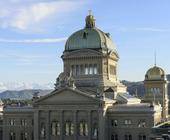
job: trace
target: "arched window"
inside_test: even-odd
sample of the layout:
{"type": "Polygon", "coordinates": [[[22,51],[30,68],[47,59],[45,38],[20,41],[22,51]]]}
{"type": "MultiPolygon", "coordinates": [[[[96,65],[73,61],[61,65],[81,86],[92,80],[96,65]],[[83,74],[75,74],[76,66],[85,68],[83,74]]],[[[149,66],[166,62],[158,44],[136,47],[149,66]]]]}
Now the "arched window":
{"type": "Polygon", "coordinates": [[[10,132],[10,140],[16,140],[16,134],[14,132],[10,132]]]}
{"type": "Polygon", "coordinates": [[[146,121],[144,120],[139,120],[138,127],[145,128],[146,126],[146,121]]]}
{"type": "Polygon", "coordinates": [[[28,133],[26,132],[21,132],[21,140],[28,140],[28,133]]]}
{"type": "Polygon", "coordinates": [[[60,135],[60,123],[57,121],[53,121],[51,124],[51,135],[55,136],[60,135]]]}
{"type": "Polygon", "coordinates": [[[125,125],[128,126],[132,124],[132,121],[129,119],[128,119],[124,121],[125,125]]]}
{"type": "Polygon", "coordinates": [[[112,134],[111,136],[111,140],[118,140],[118,135],[116,134],[112,134]]]}
{"type": "Polygon", "coordinates": [[[117,127],[118,125],[118,121],[114,119],[115,120],[111,120],[111,123],[112,127],[117,127]]]}
{"type": "Polygon", "coordinates": [[[139,140],[146,140],[146,135],[139,134],[141,135],[137,136],[139,137],[139,140]]]}
{"type": "Polygon", "coordinates": [[[92,133],[93,139],[97,139],[98,137],[98,127],[97,123],[94,123],[92,129],[92,133]]]}
{"type": "Polygon", "coordinates": [[[45,138],[46,134],[46,130],[45,123],[41,123],[40,130],[40,136],[41,138],[45,138]]]}
{"type": "Polygon", "coordinates": [[[15,125],[15,119],[10,119],[9,122],[10,125],[15,125]]]}
{"type": "Polygon", "coordinates": [[[81,121],[79,124],[79,135],[82,136],[87,136],[88,134],[88,126],[86,122],[85,121],[81,121]]]}
{"type": "Polygon", "coordinates": [[[132,135],[130,134],[125,134],[125,140],[132,140],[132,135]]]}
{"type": "Polygon", "coordinates": [[[65,126],[65,134],[66,136],[70,136],[74,134],[74,124],[70,121],[66,121],[65,126]]]}
{"type": "Polygon", "coordinates": [[[21,119],[21,124],[22,126],[26,126],[27,124],[27,120],[25,119],[21,119]]]}

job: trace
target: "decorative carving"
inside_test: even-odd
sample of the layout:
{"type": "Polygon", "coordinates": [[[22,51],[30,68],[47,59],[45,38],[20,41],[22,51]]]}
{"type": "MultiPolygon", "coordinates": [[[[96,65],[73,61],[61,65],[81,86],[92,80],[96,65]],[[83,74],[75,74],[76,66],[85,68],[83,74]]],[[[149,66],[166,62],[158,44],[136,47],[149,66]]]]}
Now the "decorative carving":
{"type": "Polygon", "coordinates": [[[58,89],[62,87],[70,87],[74,89],[76,88],[75,83],[75,81],[72,75],[72,73],[71,71],[69,77],[66,73],[62,72],[64,73],[61,73],[58,77],[56,81],[55,88],[56,89],[58,89]]]}

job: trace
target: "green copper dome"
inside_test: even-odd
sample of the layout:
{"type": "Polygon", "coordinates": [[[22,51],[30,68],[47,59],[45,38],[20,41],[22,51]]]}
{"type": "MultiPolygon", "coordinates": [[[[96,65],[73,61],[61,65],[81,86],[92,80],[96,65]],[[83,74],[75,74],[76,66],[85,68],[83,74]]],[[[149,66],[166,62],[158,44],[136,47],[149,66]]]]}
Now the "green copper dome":
{"type": "Polygon", "coordinates": [[[93,17],[90,13],[86,18],[86,24],[85,28],[78,31],[72,34],[68,39],[65,46],[65,51],[69,51],[83,49],[103,49],[116,52],[116,47],[112,40],[111,39],[109,33],[105,33],[99,29],[95,27],[95,22],[94,15],[93,17]]]}

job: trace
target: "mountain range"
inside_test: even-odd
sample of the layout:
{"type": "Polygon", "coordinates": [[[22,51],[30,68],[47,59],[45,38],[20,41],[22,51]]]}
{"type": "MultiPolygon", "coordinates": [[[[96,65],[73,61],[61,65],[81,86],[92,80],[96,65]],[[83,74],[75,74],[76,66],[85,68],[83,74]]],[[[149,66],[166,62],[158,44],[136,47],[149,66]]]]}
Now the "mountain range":
{"type": "MultiPolygon", "coordinates": [[[[3,99],[8,99],[8,98],[16,100],[16,99],[19,100],[31,99],[32,98],[34,93],[38,91],[39,92],[39,96],[43,96],[51,92],[54,88],[54,84],[50,83],[41,85],[41,84],[34,84],[16,83],[11,83],[3,84],[5,83],[0,83],[0,98],[3,99]]],[[[141,97],[144,95],[144,87],[143,82],[132,82],[123,80],[122,83],[127,86],[127,90],[130,94],[141,97]]]]}
{"type": "Polygon", "coordinates": [[[14,82],[10,82],[6,83],[0,82],[0,93],[1,93],[8,90],[8,91],[10,90],[14,91],[18,91],[27,89],[31,90],[29,89],[35,90],[33,89],[38,89],[45,90],[54,89],[54,84],[52,83],[42,84],[32,83],[28,83],[14,82]]]}

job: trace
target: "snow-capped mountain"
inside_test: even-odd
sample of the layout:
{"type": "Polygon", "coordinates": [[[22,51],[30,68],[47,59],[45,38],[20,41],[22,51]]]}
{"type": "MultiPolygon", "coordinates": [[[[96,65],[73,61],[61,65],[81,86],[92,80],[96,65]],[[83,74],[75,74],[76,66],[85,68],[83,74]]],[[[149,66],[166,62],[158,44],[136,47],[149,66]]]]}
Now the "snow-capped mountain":
{"type": "Polygon", "coordinates": [[[0,82],[0,92],[2,92],[8,90],[15,90],[19,91],[17,90],[32,89],[43,89],[41,90],[48,89],[54,89],[54,84],[52,83],[43,84],[33,83],[28,83],[14,82],[10,82],[6,83],[0,82]]]}

